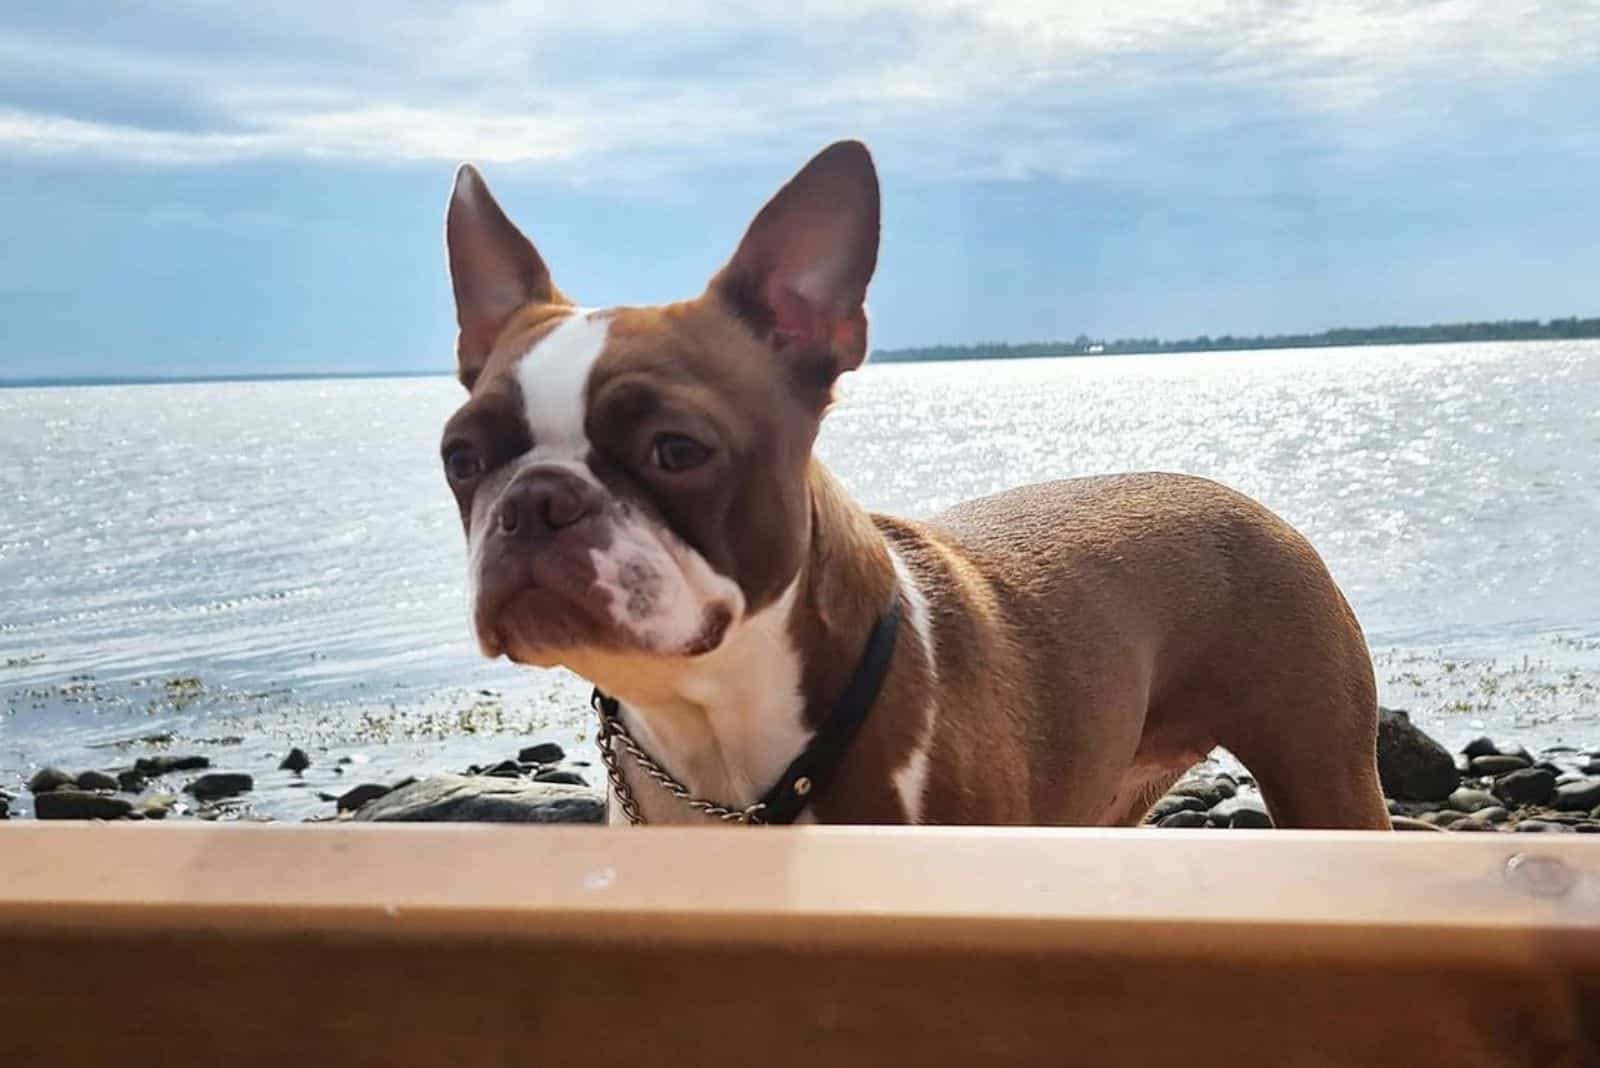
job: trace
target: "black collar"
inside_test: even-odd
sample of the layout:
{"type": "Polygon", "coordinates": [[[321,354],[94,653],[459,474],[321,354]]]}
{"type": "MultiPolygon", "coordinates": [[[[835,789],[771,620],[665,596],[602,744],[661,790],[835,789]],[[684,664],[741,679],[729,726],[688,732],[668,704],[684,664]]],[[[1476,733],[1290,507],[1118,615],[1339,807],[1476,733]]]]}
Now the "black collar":
{"type": "MultiPolygon", "coordinates": [[[[900,598],[897,586],[887,607],[873,626],[855,671],[830,714],[800,754],[752,808],[760,814],[750,821],[772,824],[790,824],[831,785],[846,754],[881,691],[892,658],[900,616],[900,598]]],[[[620,703],[596,689],[591,700],[602,716],[615,719],[620,713],[620,703]]]]}

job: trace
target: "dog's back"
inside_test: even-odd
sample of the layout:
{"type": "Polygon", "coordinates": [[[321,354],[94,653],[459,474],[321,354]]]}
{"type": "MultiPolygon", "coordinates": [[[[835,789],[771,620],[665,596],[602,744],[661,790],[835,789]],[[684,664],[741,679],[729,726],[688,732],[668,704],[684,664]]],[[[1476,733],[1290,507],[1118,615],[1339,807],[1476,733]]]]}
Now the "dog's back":
{"type": "MultiPolygon", "coordinates": [[[[1255,772],[1278,825],[1388,826],[1375,766],[1376,699],[1370,660],[1358,624],[1320,558],[1300,534],[1257,502],[1208,480],[1167,474],[1133,474],[1049,482],[963,503],[920,525],[879,518],[926,601],[939,672],[940,703],[963,712],[943,717],[930,752],[931,776],[955,778],[964,788],[937,792],[972,802],[985,793],[984,776],[1025,777],[1003,793],[1011,801],[987,817],[1044,822],[1131,823],[1185,769],[1219,744],[1233,752],[1255,772]]],[[[929,810],[925,819],[968,819],[966,812],[929,810]]]]}

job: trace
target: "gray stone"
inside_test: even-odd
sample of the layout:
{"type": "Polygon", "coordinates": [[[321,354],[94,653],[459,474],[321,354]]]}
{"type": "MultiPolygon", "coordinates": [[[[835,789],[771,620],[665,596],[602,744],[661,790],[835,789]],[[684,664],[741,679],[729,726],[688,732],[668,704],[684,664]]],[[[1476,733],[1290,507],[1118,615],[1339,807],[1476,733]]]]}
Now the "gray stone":
{"type": "Polygon", "coordinates": [[[1600,776],[1561,785],[1557,785],[1550,803],[1553,808],[1565,812],[1587,812],[1600,804],[1600,776]]]}
{"type": "Polygon", "coordinates": [[[1579,765],[1578,770],[1582,773],[1590,775],[1600,775],[1600,758],[1592,758],[1583,764],[1579,765]]]}
{"type": "Polygon", "coordinates": [[[59,788],[36,795],[35,800],[35,815],[40,819],[86,820],[91,819],[113,820],[123,818],[133,811],[133,805],[125,799],[69,788],[59,788]]]}
{"type": "Polygon", "coordinates": [[[1469,818],[1467,814],[1456,810],[1442,810],[1424,818],[1438,826],[1449,827],[1459,822],[1469,818]]]}
{"type": "Polygon", "coordinates": [[[1505,822],[1511,817],[1508,809],[1497,805],[1492,807],[1478,810],[1472,814],[1472,818],[1479,821],[1497,825],[1505,822]]]}
{"type": "Polygon", "coordinates": [[[511,778],[519,778],[524,774],[517,762],[513,760],[505,760],[480,772],[484,775],[511,778]]]}
{"type": "Polygon", "coordinates": [[[172,794],[157,794],[140,802],[135,809],[135,813],[149,819],[163,819],[173,811],[177,800],[172,794]]]}
{"type": "Polygon", "coordinates": [[[1400,800],[1415,801],[1444,800],[1461,784],[1452,754],[1411,723],[1404,711],[1380,708],[1377,744],[1378,768],[1385,795],[1400,800]]]}
{"type": "Polygon", "coordinates": [[[1508,773],[1495,781],[1491,793],[1509,807],[1545,804],[1555,792],[1555,776],[1545,769],[1527,768],[1508,773]]]}
{"type": "Polygon", "coordinates": [[[1501,752],[1498,747],[1492,740],[1485,736],[1480,736],[1463,747],[1462,754],[1469,759],[1487,755],[1497,755],[1501,752]]]}
{"type": "Polygon", "coordinates": [[[1157,825],[1162,828],[1178,828],[1189,829],[1205,827],[1209,824],[1207,813],[1195,810],[1186,810],[1173,813],[1162,819],[1157,825]]]}
{"type": "Polygon", "coordinates": [[[1450,824],[1448,829],[1457,832],[1497,832],[1498,828],[1493,824],[1470,817],[1465,817],[1450,824]]]}
{"type": "Polygon", "coordinates": [[[253,777],[243,773],[214,772],[199,777],[183,788],[198,800],[205,801],[235,796],[253,789],[253,777]]]}
{"type": "Polygon", "coordinates": [[[149,783],[145,774],[133,769],[127,769],[117,772],[117,780],[118,786],[121,790],[132,793],[142,792],[149,783]]]}
{"type": "Polygon", "coordinates": [[[1272,823],[1263,804],[1253,799],[1235,797],[1224,800],[1212,808],[1208,814],[1210,821],[1213,825],[1239,829],[1263,829],[1272,827],[1272,823]]]}
{"type": "Polygon", "coordinates": [[[1504,755],[1497,754],[1476,757],[1471,760],[1469,770],[1472,775],[1482,777],[1497,776],[1531,766],[1531,762],[1517,755],[1504,755]]]}
{"type": "Polygon", "coordinates": [[[1456,790],[1448,797],[1448,804],[1454,810],[1467,813],[1471,813],[1498,805],[1496,799],[1487,791],[1464,787],[1456,790]]]}
{"type": "Polygon", "coordinates": [[[206,769],[212,765],[208,757],[198,755],[178,756],[159,756],[138,758],[135,763],[136,770],[150,777],[155,777],[177,771],[206,769]]]}
{"type": "Polygon", "coordinates": [[[558,763],[564,759],[565,753],[561,746],[552,742],[545,742],[520,749],[516,760],[523,763],[544,764],[553,764],[558,763]]]}
{"type": "Polygon", "coordinates": [[[106,791],[116,791],[119,786],[118,780],[110,774],[94,770],[81,772],[76,779],[78,787],[85,790],[106,791]]]}
{"type": "Polygon", "coordinates": [[[1145,823],[1157,823],[1167,816],[1180,811],[1203,811],[1206,807],[1201,799],[1182,795],[1169,795],[1163,797],[1156,802],[1145,816],[1145,823]]]}
{"type": "Polygon", "coordinates": [[[1168,796],[1187,796],[1199,799],[1208,810],[1232,795],[1227,793],[1212,778],[1202,777],[1181,781],[1168,791],[1168,796]]]}
{"type": "Polygon", "coordinates": [[[1443,833],[1443,829],[1431,823],[1405,816],[1393,816],[1391,820],[1392,828],[1397,831],[1426,831],[1443,833]]]}
{"type": "Polygon", "coordinates": [[[1600,833],[1600,820],[1585,820],[1574,825],[1573,830],[1577,833],[1600,833]]]}
{"type": "Polygon", "coordinates": [[[341,812],[358,810],[370,802],[391,792],[391,788],[385,785],[373,783],[364,783],[352,788],[337,798],[336,809],[341,812]]]}
{"type": "Polygon", "coordinates": [[[279,770],[286,770],[296,774],[301,774],[312,764],[311,760],[304,750],[294,746],[279,764],[279,770]]]}
{"type": "Polygon", "coordinates": [[[1521,820],[1510,829],[1517,832],[1532,833],[1572,833],[1572,829],[1561,823],[1537,819],[1521,820]]]}
{"type": "Polygon", "coordinates": [[[605,798],[600,792],[571,786],[478,776],[441,775],[430,777],[394,791],[360,808],[355,818],[361,821],[596,823],[605,821],[605,798]]]}
{"type": "Polygon", "coordinates": [[[575,772],[564,770],[546,770],[533,775],[533,781],[543,783],[584,787],[589,785],[587,780],[581,775],[575,772]]]}
{"type": "Polygon", "coordinates": [[[74,777],[58,768],[50,767],[45,767],[36,772],[28,781],[28,789],[36,795],[75,785],[74,777]]]}

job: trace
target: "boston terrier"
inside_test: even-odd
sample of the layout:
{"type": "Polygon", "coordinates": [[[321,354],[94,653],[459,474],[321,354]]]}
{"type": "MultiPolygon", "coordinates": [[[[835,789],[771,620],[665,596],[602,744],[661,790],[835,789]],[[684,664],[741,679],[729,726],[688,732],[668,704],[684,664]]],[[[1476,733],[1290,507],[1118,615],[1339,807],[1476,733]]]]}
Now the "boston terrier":
{"type": "Polygon", "coordinates": [[[1372,663],[1358,622],[1317,553],[1297,531],[1254,500],[1202,478],[1147,472],[1049,482],[970,501],[920,522],[868,513],[812,453],[838,377],[861,366],[869,349],[865,301],[879,246],[880,195],[873,159],[860,141],[840,141],[817,154],[756,214],[732,256],[697,297],[669,305],[584,308],[571,301],[470,164],[460,167],[448,203],[445,240],[458,320],[458,376],[470,395],[443,430],[442,461],[467,537],[473,630],[485,656],[571,670],[595,686],[613,822],[1129,825],[1213,747],[1224,746],[1250,768],[1277,827],[1389,829],[1375,762],[1377,708],[1372,663]]]}

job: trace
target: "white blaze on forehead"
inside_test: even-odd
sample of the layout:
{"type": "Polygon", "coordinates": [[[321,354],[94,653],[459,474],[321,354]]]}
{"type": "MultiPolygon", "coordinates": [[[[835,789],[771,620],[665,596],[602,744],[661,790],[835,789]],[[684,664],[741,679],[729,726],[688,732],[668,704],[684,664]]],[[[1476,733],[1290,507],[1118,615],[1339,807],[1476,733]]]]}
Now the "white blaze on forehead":
{"type": "Polygon", "coordinates": [[[604,312],[576,310],[539,341],[522,357],[515,373],[523,398],[525,416],[534,444],[532,460],[561,458],[582,460],[590,448],[584,431],[587,386],[593,365],[604,348],[611,320],[604,312]]]}

